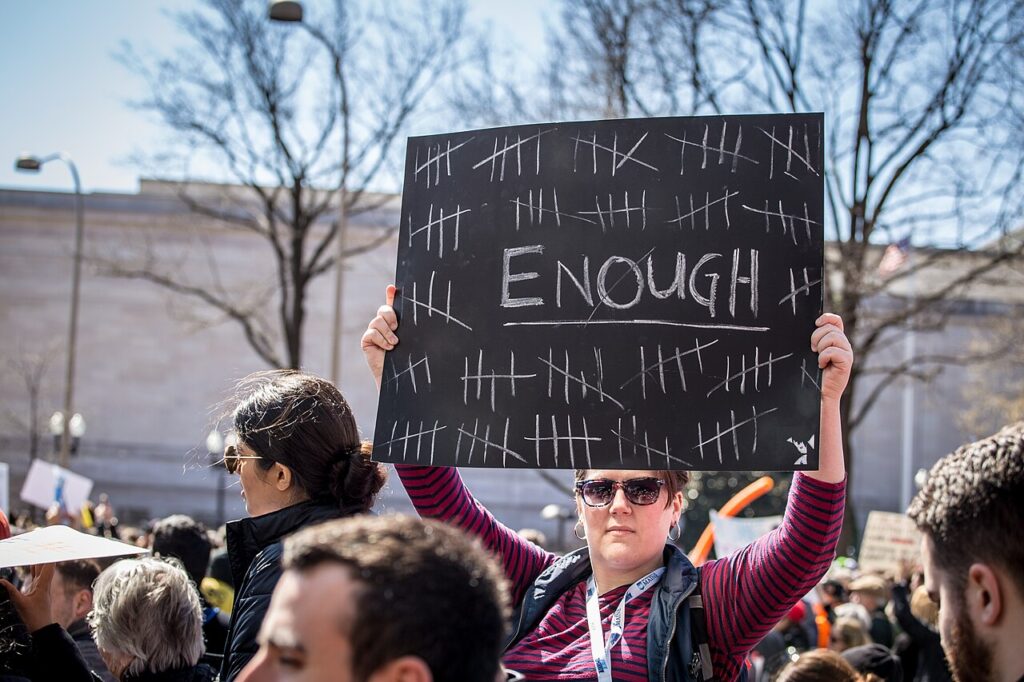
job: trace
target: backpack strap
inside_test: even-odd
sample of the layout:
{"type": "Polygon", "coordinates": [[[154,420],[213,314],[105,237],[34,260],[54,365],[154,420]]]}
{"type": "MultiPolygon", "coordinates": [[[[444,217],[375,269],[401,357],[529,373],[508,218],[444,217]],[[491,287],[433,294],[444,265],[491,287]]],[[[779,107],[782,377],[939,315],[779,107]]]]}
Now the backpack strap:
{"type": "Polygon", "coordinates": [[[703,682],[715,682],[707,631],[706,617],[701,590],[700,570],[698,568],[698,585],[687,599],[687,604],[690,612],[691,640],[693,655],[689,671],[691,679],[703,682]]]}

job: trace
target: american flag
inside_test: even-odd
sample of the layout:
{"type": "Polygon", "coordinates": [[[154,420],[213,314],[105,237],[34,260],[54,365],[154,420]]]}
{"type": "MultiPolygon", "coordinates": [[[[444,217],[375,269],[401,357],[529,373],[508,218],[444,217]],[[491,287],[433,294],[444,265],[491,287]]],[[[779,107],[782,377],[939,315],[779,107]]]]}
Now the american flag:
{"type": "Polygon", "coordinates": [[[896,272],[907,260],[910,246],[909,239],[905,238],[887,246],[878,265],[878,274],[884,277],[889,276],[896,272]]]}

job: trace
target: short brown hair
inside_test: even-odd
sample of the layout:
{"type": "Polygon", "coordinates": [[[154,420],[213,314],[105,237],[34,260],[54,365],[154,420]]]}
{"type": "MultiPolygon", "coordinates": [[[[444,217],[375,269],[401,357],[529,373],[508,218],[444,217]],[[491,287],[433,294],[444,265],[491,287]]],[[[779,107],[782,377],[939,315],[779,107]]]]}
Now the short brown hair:
{"type": "Polygon", "coordinates": [[[427,664],[436,682],[492,682],[497,673],[509,614],[505,579],[493,559],[475,542],[459,530],[436,521],[396,515],[383,517],[359,516],[335,520],[305,528],[284,541],[284,570],[305,571],[325,563],[338,563],[351,569],[351,578],[360,585],[349,635],[353,651],[353,672],[356,680],[364,680],[390,661],[406,655],[418,656],[427,664]]]}
{"type": "Polygon", "coordinates": [[[860,682],[862,679],[854,667],[835,651],[820,649],[804,652],[794,661],[785,667],[777,678],[778,682],[860,682]]]}
{"type": "Polygon", "coordinates": [[[933,544],[936,563],[956,578],[951,586],[956,597],[961,597],[969,564],[979,561],[996,564],[1005,569],[1020,591],[1024,593],[1024,537],[1020,532],[1007,532],[1024,526],[1024,429],[1024,422],[1018,422],[985,439],[963,446],[941,460],[933,467],[923,488],[912,501],[907,513],[933,544]]]}
{"type": "MultiPolygon", "coordinates": [[[[666,507],[670,505],[673,497],[678,492],[684,490],[689,481],[689,471],[681,470],[656,470],[658,477],[665,481],[665,488],[668,493],[666,507]]],[[[576,469],[574,472],[574,478],[577,483],[586,479],[587,473],[591,469],[576,469]]]]}
{"type": "Polygon", "coordinates": [[[101,572],[101,568],[95,560],[89,559],[79,559],[60,562],[56,564],[56,570],[59,571],[64,582],[65,592],[71,594],[83,589],[92,590],[94,583],[101,572]]]}

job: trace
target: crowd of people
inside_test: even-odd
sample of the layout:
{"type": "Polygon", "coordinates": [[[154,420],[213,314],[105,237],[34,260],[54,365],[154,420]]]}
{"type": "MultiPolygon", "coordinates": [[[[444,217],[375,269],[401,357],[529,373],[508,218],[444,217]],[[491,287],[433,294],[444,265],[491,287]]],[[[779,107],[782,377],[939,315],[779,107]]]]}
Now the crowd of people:
{"type": "MultiPolygon", "coordinates": [[[[3,576],[0,609],[0,681],[113,680],[209,681],[336,680],[492,682],[498,680],[767,680],[802,681],[1024,680],[1024,545],[1015,531],[1024,522],[1024,423],[964,448],[940,461],[908,511],[925,536],[921,562],[884,577],[833,561],[847,494],[839,406],[854,360],[840,317],[825,314],[809,339],[821,367],[820,469],[795,473],[782,526],[739,551],[695,567],[674,542],[684,505],[687,471],[576,470],[576,534],[586,546],[559,557],[505,526],[474,498],[455,468],[398,465],[398,476],[421,518],[373,515],[374,501],[385,480],[384,468],[371,460],[348,404],[332,383],[301,372],[264,372],[242,382],[230,416],[236,440],[224,450],[224,466],[239,477],[248,515],[213,533],[188,516],[171,515],[136,536],[113,522],[109,499],[102,531],[152,550],[144,558],[81,560],[27,567],[3,576]]],[[[367,328],[362,347],[379,387],[384,355],[399,342],[391,287],[387,299],[367,328]]]]}

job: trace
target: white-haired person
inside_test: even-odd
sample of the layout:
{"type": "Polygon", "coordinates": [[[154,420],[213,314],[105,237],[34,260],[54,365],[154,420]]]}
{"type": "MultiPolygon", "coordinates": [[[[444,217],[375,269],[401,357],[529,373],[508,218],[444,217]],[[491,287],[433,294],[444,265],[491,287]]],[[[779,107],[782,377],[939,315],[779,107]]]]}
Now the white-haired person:
{"type": "MultiPolygon", "coordinates": [[[[99,652],[111,673],[122,682],[213,682],[216,673],[208,666],[198,662],[203,653],[202,612],[197,592],[188,575],[177,562],[146,557],[118,561],[101,573],[94,585],[93,611],[87,616],[99,652]]],[[[23,594],[8,583],[3,584],[33,639],[31,679],[36,681],[93,682],[99,678],[92,673],[68,634],[50,615],[49,591],[54,572],[54,563],[32,567],[32,582],[23,594]]]]}
{"type": "MultiPolygon", "coordinates": [[[[537,547],[500,523],[469,493],[456,468],[396,465],[401,481],[421,516],[442,519],[479,538],[500,560],[511,585],[514,629],[505,644],[503,664],[530,679],[643,681],[650,680],[734,680],[741,674],[747,654],[818,582],[831,564],[842,523],[846,479],[841,436],[840,400],[849,379],[854,355],[838,315],[819,316],[809,342],[823,371],[821,382],[819,470],[795,473],[783,525],[744,549],[696,569],[682,552],[667,540],[682,514],[687,471],[576,470],[577,535],[588,545],[561,558],[537,547]]],[[[379,388],[385,353],[398,343],[393,287],[388,287],[386,301],[363,335],[362,348],[379,388]]]]}

